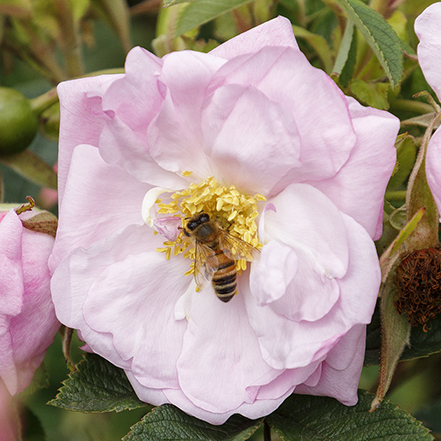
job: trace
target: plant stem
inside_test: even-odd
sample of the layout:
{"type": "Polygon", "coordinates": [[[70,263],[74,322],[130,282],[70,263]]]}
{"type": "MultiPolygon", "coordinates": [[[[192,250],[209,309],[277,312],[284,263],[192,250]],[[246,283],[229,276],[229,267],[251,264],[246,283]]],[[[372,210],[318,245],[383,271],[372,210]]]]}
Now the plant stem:
{"type": "Polygon", "coordinates": [[[385,199],[389,201],[398,201],[403,200],[403,202],[406,198],[406,191],[404,190],[402,191],[390,191],[385,193],[385,199]]]}
{"type": "Polygon", "coordinates": [[[397,99],[390,102],[390,110],[399,111],[397,110],[405,111],[409,111],[414,112],[420,114],[424,114],[433,112],[433,109],[431,105],[418,101],[401,99],[397,99]]]}
{"type": "Polygon", "coordinates": [[[37,97],[30,100],[32,110],[37,116],[39,115],[48,108],[54,104],[58,101],[58,96],[56,90],[56,88],[52,88],[47,92],[37,97]]]}
{"type": "Polygon", "coordinates": [[[65,59],[67,72],[70,78],[79,76],[84,73],[83,62],[79,32],[76,25],[72,8],[68,0],[56,0],[55,3],[57,14],[58,23],[61,29],[59,40],[59,43],[65,59]]]}
{"type": "Polygon", "coordinates": [[[271,429],[269,425],[265,419],[264,424],[264,441],[271,441],[271,429]]]}

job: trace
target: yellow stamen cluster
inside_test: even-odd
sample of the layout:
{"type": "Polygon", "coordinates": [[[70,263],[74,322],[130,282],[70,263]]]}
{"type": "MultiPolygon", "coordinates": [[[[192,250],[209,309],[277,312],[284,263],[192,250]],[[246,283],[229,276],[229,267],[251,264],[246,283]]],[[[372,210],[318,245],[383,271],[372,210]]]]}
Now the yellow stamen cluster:
{"type": "MultiPolygon", "coordinates": [[[[169,201],[157,200],[158,214],[173,214],[182,217],[182,227],[186,226],[187,220],[199,212],[204,212],[210,215],[211,219],[216,220],[220,226],[231,234],[247,242],[256,248],[263,247],[259,242],[255,220],[258,215],[257,202],[266,200],[264,196],[257,194],[253,196],[242,195],[234,186],[222,186],[212,176],[197,184],[191,184],[187,189],[173,193],[169,201]]],[[[194,248],[187,250],[190,244],[187,237],[181,233],[175,241],[164,241],[164,248],[158,248],[157,251],[165,252],[168,260],[172,254],[176,255],[184,252],[184,257],[194,258],[194,248]]],[[[246,269],[246,262],[238,261],[238,269],[246,269]]],[[[193,273],[193,265],[187,274],[193,273]]]]}

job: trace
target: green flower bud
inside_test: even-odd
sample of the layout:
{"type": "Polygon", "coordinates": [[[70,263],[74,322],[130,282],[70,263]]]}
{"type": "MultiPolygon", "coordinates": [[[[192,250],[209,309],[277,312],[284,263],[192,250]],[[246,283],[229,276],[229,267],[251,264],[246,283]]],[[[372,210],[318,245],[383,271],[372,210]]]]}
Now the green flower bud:
{"type": "Polygon", "coordinates": [[[36,134],[38,129],[38,119],[32,110],[30,102],[23,94],[13,89],[4,87],[0,87],[0,155],[19,153],[24,150],[29,146],[36,134]]]}

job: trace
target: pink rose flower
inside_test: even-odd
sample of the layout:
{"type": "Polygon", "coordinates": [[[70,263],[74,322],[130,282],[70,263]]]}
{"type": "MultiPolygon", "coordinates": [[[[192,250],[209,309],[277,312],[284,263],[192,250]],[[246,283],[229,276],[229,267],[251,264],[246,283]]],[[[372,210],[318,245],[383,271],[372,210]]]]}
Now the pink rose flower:
{"type": "Polygon", "coordinates": [[[61,121],[59,169],[60,216],[58,233],[50,263],[53,273],[52,292],[58,318],[67,326],[78,329],[90,349],[125,370],[139,398],[154,405],[172,403],[188,413],[217,425],[236,412],[253,419],[272,412],[293,392],[331,396],[350,406],[356,403],[358,382],[364,356],[365,325],[370,322],[379,287],[380,271],[372,238],[380,235],[384,191],[395,162],[394,142],[400,122],[389,113],[364,107],[344,95],[325,73],[311,66],[297,46],[289,20],[279,17],[228,41],[207,54],[188,51],[171,53],[160,59],[140,47],[128,53],[125,74],[94,77],[60,83],[61,121]],[[228,302],[219,301],[211,284],[192,277],[193,240],[182,232],[189,218],[200,212],[208,213],[226,230],[261,250],[260,258],[251,263],[239,262],[238,293],[228,302]]]}
{"type": "Polygon", "coordinates": [[[26,220],[35,215],[35,212],[26,212],[19,216],[15,211],[0,212],[0,376],[12,396],[22,391],[31,383],[35,371],[42,362],[47,349],[52,343],[60,324],[56,318],[50,292],[50,277],[48,265],[48,259],[53,247],[54,239],[47,234],[31,231],[23,227],[21,219],[26,220]]]}
{"type": "MultiPolygon", "coordinates": [[[[425,10],[415,21],[415,31],[420,41],[417,51],[419,64],[427,81],[434,91],[439,99],[441,98],[441,42],[440,38],[441,32],[441,3],[434,3],[425,10]]],[[[431,138],[426,153],[426,170],[427,180],[440,213],[441,211],[441,131],[437,130],[431,138]]]]}

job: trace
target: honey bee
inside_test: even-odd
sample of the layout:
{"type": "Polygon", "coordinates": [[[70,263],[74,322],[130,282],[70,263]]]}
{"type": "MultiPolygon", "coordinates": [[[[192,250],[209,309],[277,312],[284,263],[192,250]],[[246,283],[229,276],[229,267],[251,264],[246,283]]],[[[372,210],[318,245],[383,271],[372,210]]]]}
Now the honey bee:
{"type": "Polygon", "coordinates": [[[210,215],[204,212],[201,212],[190,218],[187,223],[183,231],[185,235],[193,239],[195,248],[194,273],[196,282],[199,287],[203,286],[206,281],[211,281],[214,290],[217,297],[224,302],[230,301],[236,293],[237,283],[237,274],[236,261],[240,259],[251,261],[256,259],[260,256],[260,251],[241,239],[231,235],[224,229],[220,225],[217,221],[210,219],[210,215]]]}

